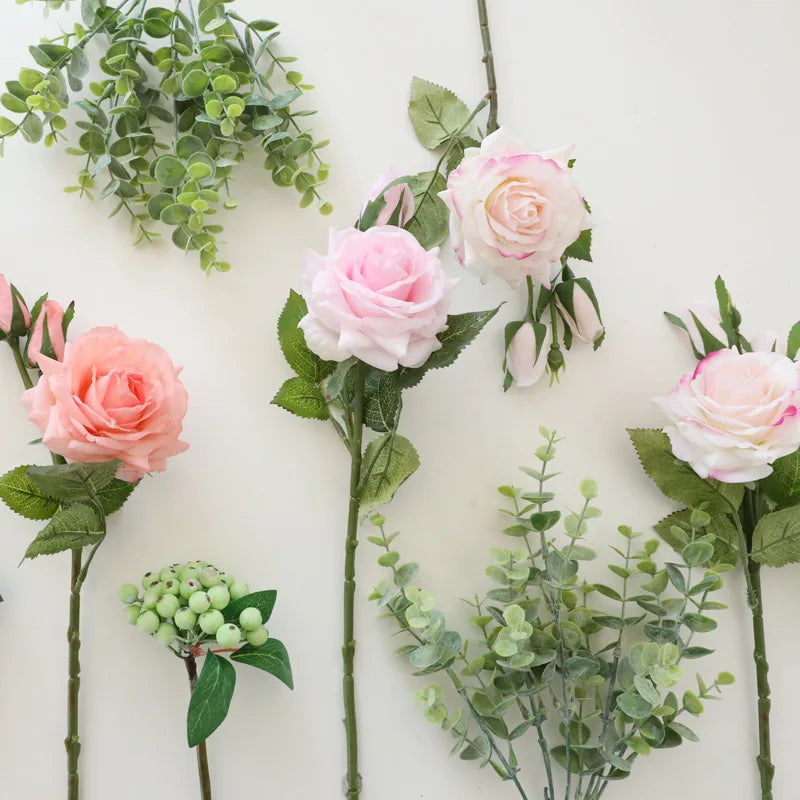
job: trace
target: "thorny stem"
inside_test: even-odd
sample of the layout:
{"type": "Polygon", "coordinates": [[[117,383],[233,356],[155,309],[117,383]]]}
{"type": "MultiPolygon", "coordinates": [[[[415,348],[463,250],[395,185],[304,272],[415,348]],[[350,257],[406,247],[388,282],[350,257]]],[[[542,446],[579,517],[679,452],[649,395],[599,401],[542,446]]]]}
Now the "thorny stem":
{"type": "Polygon", "coordinates": [[[493,54],[491,42],[486,0],[477,0],[478,12],[483,50],[484,54],[482,60],[485,65],[490,109],[487,124],[487,133],[490,134],[498,129],[498,96],[493,54]]]}
{"type": "MultiPolygon", "coordinates": [[[[204,739],[196,748],[198,772],[201,792],[201,800],[212,800],[210,776],[207,753],[206,741],[204,739]]],[[[197,683],[198,677],[195,657],[191,654],[183,658],[188,675],[191,693],[193,692],[197,683]]]]}

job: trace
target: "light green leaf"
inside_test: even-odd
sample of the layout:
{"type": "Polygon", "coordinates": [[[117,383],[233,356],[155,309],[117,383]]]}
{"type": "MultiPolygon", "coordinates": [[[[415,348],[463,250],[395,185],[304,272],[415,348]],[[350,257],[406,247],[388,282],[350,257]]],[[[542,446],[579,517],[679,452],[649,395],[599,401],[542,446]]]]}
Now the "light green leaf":
{"type": "Polygon", "coordinates": [[[795,506],[768,514],[760,519],[754,531],[751,556],[753,560],[766,566],[777,567],[792,563],[800,562],[800,506],[795,506]]]}
{"type": "Polygon", "coordinates": [[[76,503],[58,512],[30,544],[25,554],[26,558],[32,559],[38,556],[57,553],[94,544],[102,540],[105,534],[103,522],[98,512],[90,506],[80,503],[76,503]]]}
{"type": "Polygon", "coordinates": [[[773,472],[761,481],[761,485],[770,498],[783,506],[800,502],[800,450],[794,453],[778,459],[773,463],[773,472]]]}
{"type": "Polygon", "coordinates": [[[398,489],[420,466],[419,456],[412,444],[404,437],[388,433],[370,442],[366,449],[362,463],[362,484],[359,501],[359,512],[362,520],[376,508],[391,501],[398,489]]]}
{"type": "Polygon", "coordinates": [[[414,199],[414,213],[412,219],[404,226],[417,240],[424,249],[428,250],[442,244],[448,236],[449,228],[449,211],[437,193],[446,189],[446,180],[441,173],[429,171],[408,177],[406,181],[411,189],[414,199]]]}
{"type": "Polygon", "coordinates": [[[315,383],[319,382],[332,373],[336,367],[336,362],[323,361],[308,348],[303,331],[298,327],[299,323],[308,312],[306,302],[300,294],[292,290],[278,320],[278,338],[281,349],[288,364],[298,375],[315,383]]]}
{"type": "Polygon", "coordinates": [[[293,677],[288,653],[282,642],[278,639],[270,638],[265,644],[257,647],[247,644],[231,655],[231,659],[239,663],[243,663],[271,674],[277,678],[291,689],[293,689],[293,677]]]}
{"type": "Polygon", "coordinates": [[[14,512],[28,519],[35,520],[44,520],[49,519],[59,510],[59,503],[45,495],[27,476],[28,465],[22,465],[8,472],[0,478],[0,498],[14,512]]]}
{"type": "Polygon", "coordinates": [[[205,657],[205,662],[191,697],[187,717],[187,737],[189,747],[195,747],[209,737],[226,718],[235,688],[236,677],[234,668],[228,660],[217,655],[209,650],[205,657]]]}
{"type": "Polygon", "coordinates": [[[787,355],[790,359],[794,360],[800,350],[800,321],[794,324],[789,333],[787,341],[787,355]]]}
{"type": "Polygon", "coordinates": [[[423,146],[429,149],[434,149],[459,132],[469,118],[469,110],[464,102],[448,89],[414,76],[412,83],[408,113],[418,139],[423,146]]]}
{"type": "MultiPolygon", "coordinates": [[[[713,563],[736,564],[738,556],[738,531],[728,514],[717,513],[711,516],[711,521],[706,530],[715,536],[713,563]]],[[[679,553],[683,550],[686,542],[677,535],[680,531],[687,531],[684,537],[688,538],[691,514],[691,509],[682,509],[671,514],[656,524],[654,528],[658,535],[679,553]],[[681,529],[673,532],[673,528],[681,529]]]]}
{"type": "Polygon", "coordinates": [[[622,712],[634,720],[643,720],[650,716],[653,708],[653,705],[639,695],[628,692],[624,692],[617,696],[616,703],[622,712]]]}
{"type": "Polygon", "coordinates": [[[271,402],[300,417],[324,420],[328,419],[329,415],[325,398],[320,388],[313,382],[303,377],[295,377],[287,380],[281,387],[271,402]]]}

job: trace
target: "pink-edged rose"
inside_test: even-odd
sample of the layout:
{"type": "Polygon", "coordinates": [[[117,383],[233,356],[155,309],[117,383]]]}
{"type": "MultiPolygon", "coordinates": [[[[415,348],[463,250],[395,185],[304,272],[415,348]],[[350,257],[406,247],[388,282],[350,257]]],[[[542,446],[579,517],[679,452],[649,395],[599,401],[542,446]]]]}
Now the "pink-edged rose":
{"type": "Polygon", "coordinates": [[[545,373],[548,362],[548,355],[552,339],[552,331],[550,326],[537,322],[525,321],[519,328],[511,339],[506,355],[506,367],[513,380],[514,385],[521,387],[528,387],[538,382],[545,373]]]}
{"type": "Polygon", "coordinates": [[[331,232],[327,254],[310,253],[302,281],[308,313],[300,322],[310,349],[323,359],[341,361],[353,356],[378,369],[392,371],[399,366],[420,367],[433,352],[442,346],[436,335],[446,328],[450,294],[456,281],[448,279],[441,267],[437,247],[427,252],[409,232],[393,226],[383,226],[361,231],[352,228],[331,232]]]}
{"type": "Polygon", "coordinates": [[[492,272],[516,287],[525,276],[530,276],[549,288],[552,275],[560,268],[559,261],[565,250],[590,224],[583,198],[575,185],[568,164],[573,148],[537,153],[527,152],[524,146],[501,128],[485,138],[479,148],[467,148],[463,161],[449,176],[447,187],[440,195],[450,210],[450,235],[459,261],[484,282],[492,272]]]}
{"type": "Polygon", "coordinates": [[[689,464],[700,477],[732,483],[748,482],[764,478],[772,472],[772,462],[800,449],[800,365],[781,354],[770,352],[740,353],[733,349],[722,349],[709,354],[692,373],[685,375],[669,395],[655,400],[673,423],[664,430],[669,437],[674,455],[689,464]]]}
{"type": "Polygon", "coordinates": [[[57,361],[63,360],[65,348],[65,333],[63,328],[64,316],[64,310],[57,301],[47,299],[40,308],[30,332],[26,352],[28,363],[32,366],[37,366],[42,355],[44,332],[46,327],[49,346],[45,348],[45,355],[51,351],[57,361]]]}
{"type": "Polygon", "coordinates": [[[378,226],[386,225],[396,212],[398,213],[397,225],[402,228],[412,217],[414,213],[414,198],[410,186],[406,183],[399,183],[389,186],[404,175],[395,169],[390,169],[380,174],[369,191],[361,210],[362,215],[369,201],[374,201],[382,196],[386,206],[380,212],[374,224],[378,226]]]}
{"type": "Polygon", "coordinates": [[[30,325],[30,314],[24,302],[14,288],[7,280],[4,275],[0,274],[0,338],[3,338],[10,333],[17,336],[22,336],[30,325]],[[15,309],[17,313],[17,320],[15,320],[15,309]]]}
{"type": "Polygon", "coordinates": [[[130,339],[116,328],[98,326],[66,345],[62,362],[41,356],[38,363],[43,375],[36,386],[23,394],[23,402],[29,412],[29,418],[43,433],[43,445],[72,462],[98,462],[119,460],[123,463],[116,477],[134,482],[147,473],[166,470],[166,458],[187,450],[188,445],[178,439],[187,407],[187,393],[179,378],[179,371],[161,347],[141,339],[130,339]]]}

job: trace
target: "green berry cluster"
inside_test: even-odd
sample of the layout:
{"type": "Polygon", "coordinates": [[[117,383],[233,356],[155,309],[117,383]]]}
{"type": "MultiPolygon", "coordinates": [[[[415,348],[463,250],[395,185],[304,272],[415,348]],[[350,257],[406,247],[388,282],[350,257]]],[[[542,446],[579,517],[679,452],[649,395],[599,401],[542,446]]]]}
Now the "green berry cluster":
{"type": "Polygon", "coordinates": [[[261,611],[254,607],[245,607],[233,621],[225,612],[229,605],[250,593],[249,587],[206,561],[193,561],[168,566],[158,571],[147,572],[141,582],[141,589],[133,584],[124,584],[119,591],[119,600],[126,605],[125,612],[128,621],[178,653],[208,642],[214,642],[224,649],[238,648],[243,640],[253,646],[262,646],[270,635],[263,623],[261,611]]]}

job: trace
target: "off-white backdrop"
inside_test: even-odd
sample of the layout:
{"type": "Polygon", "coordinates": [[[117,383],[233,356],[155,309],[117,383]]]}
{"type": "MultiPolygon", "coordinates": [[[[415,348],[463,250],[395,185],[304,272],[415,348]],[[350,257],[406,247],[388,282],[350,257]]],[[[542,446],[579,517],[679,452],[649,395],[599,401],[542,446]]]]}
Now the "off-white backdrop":
{"type": "MultiPolygon", "coordinates": [[[[434,159],[417,145],[404,110],[412,73],[449,85],[472,104],[485,90],[474,4],[468,0],[338,3],[240,0],[241,14],[281,20],[281,46],[316,85],[314,130],[330,139],[332,219],[298,209],[292,192],[273,188],[257,157],[239,175],[240,210],[226,217],[226,251],[235,269],[209,279],[170,245],[132,250],[123,218],[105,221],[110,207],[63,194],[77,160],[14,139],[0,165],[0,266],[29,298],[46,289],[57,299],[78,301],[74,333],[105,323],[161,343],[181,365],[191,399],[184,437],[192,446],[160,476],[147,480],[114,522],[83,592],[82,795],[86,800],[149,797],[192,800],[198,795],[193,754],[185,747],[186,678],[181,664],[125,621],[116,596],[118,585],[173,560],[209,558],[257,587],[277,587],[280,597],[270,629],[288,644],[297,680],[294,694],[257,671],[240,670],[230,717],[209,742],[213,781],[219,798],[339,798],[345,749],[340,706],[341,565],[347,478],[346,455],[329,428],[285,414],[268,402],[288,373],[274,339],[275,321],[290,286],[297,286],[305,248],[325,248],[328,225],[348,225],[374,176],[390,164],[409,172],[431,168],[434,159]]],[[[599,477],[605,515],[592,533],[600,550],[619,522],[644,528],[671,508],[641,474],[624,427],[660,423],[649,398],[666,390],[690,364],[689,352],[660,314],[710,292],[715,274],[724,272],[750,326],[784,329],[800,315],[796,245],[799,117],[794,89],[800,64],[800,9],[795,2],[544,2],[497,0],[490,3],[500,89],[500,120],[536,148],[577,144],[576,174],[595,211],[595,263],[589,267],[610,331],[600,352],[575,348],[560,386],[501,393],[502,324],[516,315],[518,300],[499,284],[482,287],[466,273],[455,296],[456,311],[512,300],[455,367],[431,376],[407,397],[402,429],[420,450],[423,465],[387,513],[406,557],[421,561],[420,582],[435,592],[453,622],[465,623],[467,610],[456,598],[484,587],[488,548],[501,542],[494,486],[516,479],[516,466],[531,462],[539,423],[565,434],[558,487],[569,502],[580,477],[599,477]]],[[[0,581],[3,648],[0,658],[0,763],[3,799],[49,800],[63,796],[68,558],[51,556],[17,566],[35,526],[0,509],[0,581]]],[[[447,758],[448,738],[424,721],[411,696],[420,684],[391,652],[398,641],[365,598],[379,573],[370,544],[359,550],[357,677],[365,800],[513,798],[516,792],[472,764],[447,758]]],[[[729,668],[739,679],[696,725],[703,741],[646,758],[613,797],[752,799],[757,795],[751,638],[740,579],[732,576],[724,593],[731,607],[710,639],[717,652],[700,664],[706,674],[729,668]]],[[[798,567],[764,574],[772,671],[776,798],[796,798],[794,723],[800,709],[796,678],[798,567]]],[[[9,352],[0,351],[1,468],[45,458],[18,403],[19,389],[9,352]]],[[[0,76],[10,80],[27,60],[26,46],[57,23],[4,0],[0,14],[0,76]]],[[[531,788],[540,774],[533,741],[520,748],[531,788]]]]}

